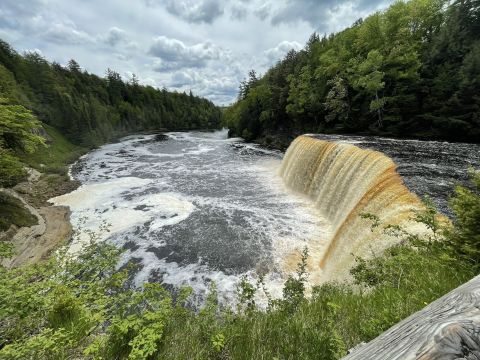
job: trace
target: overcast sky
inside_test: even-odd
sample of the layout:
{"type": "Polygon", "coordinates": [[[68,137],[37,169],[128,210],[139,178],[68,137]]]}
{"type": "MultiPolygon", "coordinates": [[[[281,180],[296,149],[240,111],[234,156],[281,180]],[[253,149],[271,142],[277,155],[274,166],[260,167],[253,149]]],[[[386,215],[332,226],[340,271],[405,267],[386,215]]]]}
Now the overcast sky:
{"type": "Polygon", "coordinates": [[[139,78],[141,83],[171,90],[186,91],[192,90],[194,94],[206,97],[218,104],[228,104],[235,99],[239,83],[252,68],[261,73],[281,58],[292,48],[297,50],[303,47],[310,34],[316,31],[321,34],[339,31],[361,17],[388,6],[390,0],[149,0],[0,0],[0,38],[8,42],[19,52],[38,51],[48,60],[66,64],[72,57],[87,71],[103,76],[108,67],[120,73],[124,79],[129,79],[134,72],[139,78]]]}

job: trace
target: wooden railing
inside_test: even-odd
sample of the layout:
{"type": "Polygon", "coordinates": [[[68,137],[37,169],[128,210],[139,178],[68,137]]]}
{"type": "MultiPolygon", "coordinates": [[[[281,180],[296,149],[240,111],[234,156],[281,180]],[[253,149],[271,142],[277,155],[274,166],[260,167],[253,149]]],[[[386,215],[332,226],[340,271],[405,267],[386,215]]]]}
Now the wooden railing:
{"type": "Polygon", "coordinates": [[[391,328],[371,342],[356,347],[343,360],[405,360],[410,359],[427,360],[452,360],[456,359],[475,360],[480,360],[480,275],[452,291],[391,328]]]}

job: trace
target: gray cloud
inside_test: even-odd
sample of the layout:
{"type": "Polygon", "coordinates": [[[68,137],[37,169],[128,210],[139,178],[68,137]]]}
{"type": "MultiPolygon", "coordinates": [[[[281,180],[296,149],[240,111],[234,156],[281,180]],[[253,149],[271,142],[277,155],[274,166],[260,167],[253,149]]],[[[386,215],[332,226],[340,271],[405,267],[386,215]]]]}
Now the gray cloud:
{"type": "Polygon", "coordinates": [[[0,3],[0,11],[5,14],[9,14],[16,17],[32,16],[36,14],[47,4],[47,0],[33,0],[29,1],[9,0],[2,0],[0,3]]]}
{"type": "Polygon", "coordinates": [[[233,5],[231,9],[231,18],[234,20],[245,20],[248,14],[248,10],[245,6],[239,5],[233,5]]]}
{"type": "Polygon", "coordinates": [[[299,43],[294,41],[293,42],[287,41],[283,41],[276,46],[276,47],[269,49],[264,52],[265,60],[265,65],[270,66],[274,64],[279,60],[280,60],[292,49],[296,51],[300,50],[303,46],[299,43]]]}
{"type": "Polygon", "coordinates": [[[115,46],[121,43],[126,43],[127,41],[127,35],[125,31],[117,27],[111,27],[103,39],[104,42],[111,46],[115,46]]]}
{"type": "Polygon", "coordinates": [[[271,5],[268,3],[264,3],[254,11],[254,13],[260,20],[264,20],[268,17],[270,16],[271,9],[271,5]]]}
{"type": "Polygon", "coordinates": [[[170,85],[173,87],[179,88],[188,85],[192,85],[196,82],[195,81],[194,77],[190,74],[186,72],[182,71],[181,71],[174,73],[171,78],[170,85]]]}
{"type": "Polygon", "coordinates": [[[302,20],[311,24],[315,29],[326,30],[328,22],[332,22],[332,17],[338,16],[344,8],[349,8],[358,13],[357,19],[364,15],[366,11],[370,11],[377,8],[386,2],[385,0],[346,0],[342,1],[330,0],[287,0],[286,5],[276,13],[272,19],[272,24],[277,25],[281,23],[294,23],[302,20]]]}
{"type": "Polygon", "coordinates": [[[186,91],[193,90],[201,96],[207,97],[217,103],[223,104],[230,103],[236,96],[238,89],[238,80],[227,75],[223,75],[216,73],[211,76],[204,70],[194,70],[190,69],[183,71],[178,71],[173,74],[168,85],[180,91],[186,91]]]}
{"type": "Polygon", "coordinates": [[[67,17],[55,17],[51,13],[44,11],[49,5],[49,0],[34,0],[30,1],[12,0],[2,0],[0,3],[0,28],[8,28],[16,31],[28,33],[41,37],[50,42],[62,44],[80,44],[91,43],[95,41],[88,33],[82,30],[78,29],[75,23],[67,17]]]}
{"type": "Polygon", "coordinates": [[[145,0],[148,6],[154,6],[164,4],[167,11],[171,14],[191,23],[206,23],[211,24],[225,12],[221,0],[145,0]]]}
{"type": "Polygon", "coordinates": [[[46,31],[43,32],[42,35],[46,40],[57,43],[61,44],[63,43],[79,45],[80,44],[91,43],[95,41],[90,35],[83,31],[77,29],[74,23],[57,22],[50,25],[49,26],[46,31]]]}
{"type": "Polygon", "coordinates": [[[16,30],[23,28],[32,28],[35,19],[33,18],[38,14],[46,2],[42,0],[33,0],[29,2],[24,2],[16,0],[2,0],[0,3],[0,28],[4,28],[16,30]]]}
{"type": "Polygon", "coordinates": [[[168,38],[164,36],[160,36],[155,38],[149,50],[149,54],[157,58],[158,58],[154,65],[154,70],[159,71],[167,71],[185,68],[200,67],[205,67],[210,60],[218,60],[227,55],[222,49],[210,42],[201,43],[190,46],[185,45],[182,41],[176,39],[168,38]]]}
{"type": "Polygon", "coordinates": [[[103,76],[106,68],[112,68],[129,79],[133,73],[138,75],[140,83],[155,87],[189,91],[220,104],[230,104],[236,97],[239,82],[246,77],[251,68],[262,74],[292,48],[298,50],[314,30],[325,32],[337,31],[381,4],[379,0],[325,0],[151,0],[135,1],[101,0],[0,0],[0,38],[7,41],[19,52],[35,49],[49,60],[65,65],[72,57],[87,71],[103,76]]]}

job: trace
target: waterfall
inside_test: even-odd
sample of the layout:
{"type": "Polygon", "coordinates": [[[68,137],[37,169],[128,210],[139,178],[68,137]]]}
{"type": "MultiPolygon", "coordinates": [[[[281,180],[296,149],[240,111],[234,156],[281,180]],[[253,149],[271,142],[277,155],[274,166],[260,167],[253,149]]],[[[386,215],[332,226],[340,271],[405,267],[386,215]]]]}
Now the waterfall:
{"type": "Polygon", "coordinates": [[[422,204],[418,197],[407,189],[396,169],[395,163],[388,157],[380,152],[361,149],[353,145],[319,140],[308,136],[300,136],[292,142],[285,155],[280,172],[287,186],[293,190],[307,195],[330,224],[333,234],[322,255],[319,265],[326,277],[337,278],[340,272],[345,273],[353,263],[354,256],[364,256],[373,251],[378,252],[393,244],[396,238],[386,235],[378,230],[372,231],[372,222],[361,217],[362,212],[378,216],[382,224],[399,225],[414,232],[422,231],[422,227],[411,221],[412,211],[422,209],[422,204]]]}

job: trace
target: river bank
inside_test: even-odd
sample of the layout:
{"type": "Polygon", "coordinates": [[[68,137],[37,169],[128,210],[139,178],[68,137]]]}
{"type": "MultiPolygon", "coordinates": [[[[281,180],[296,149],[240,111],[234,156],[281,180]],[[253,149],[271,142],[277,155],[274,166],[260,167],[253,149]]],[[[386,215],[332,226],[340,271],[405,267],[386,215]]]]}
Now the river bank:
{"type": "Polygon", "coordinates": [[[71,192],[81,184],[77,181],[72,181],[68,175],[68,166],[89,150],[70,143],[61,133],[52,127],[43,124],[44,131],[42,133],[47,146],[38,148],[33,154],[23,154],[22,160],[29,175],[21,182],[10,188],[0,188],[1,199],[4,221],[0,230],[0,241],[13,244],[13,256],[2,261],[3,266],[16,267],[37,262],[48,257],[58,246],[69,239],[73,228],[70,223],[70,210],[66,207],[57,207],[47,203],[50,198],[71,192]]]}
{"type": "Polygon", "coordinates": [[[70,192],[77,188],[80,182],[71,180],[67,177],[56,174],[43,174],[33,169],[29,169],[28,179],[11,189],[0,189],[0,193],[7,199],[15,199],[15,205],[20,211],[24,210],[23,217],[30,217],[31,221],[24,223],[18,221],[11,224],[8,229],[0,233],[0,241],[9,242],[12,246],[13,256],[7,259],[3,259],[1,264],[8,268],[17,267],[38,262],[49,257],[54,250],[69,240],[72,234],[72,226],[70,222],[70,211],[68,207],[62,206],[54,206],[48,203],[48,199],[70,192]]]}

